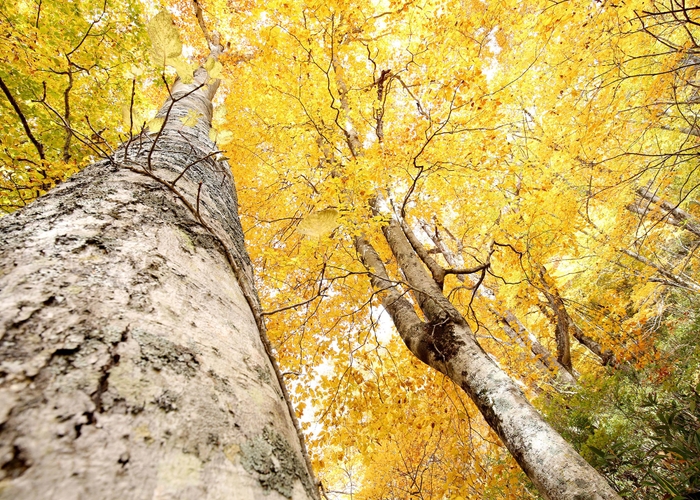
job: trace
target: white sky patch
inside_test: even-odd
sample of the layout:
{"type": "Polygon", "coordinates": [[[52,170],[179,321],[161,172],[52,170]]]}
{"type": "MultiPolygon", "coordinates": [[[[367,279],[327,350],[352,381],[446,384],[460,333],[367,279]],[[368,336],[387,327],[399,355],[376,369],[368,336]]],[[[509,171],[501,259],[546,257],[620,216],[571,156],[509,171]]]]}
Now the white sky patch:
{"type": "Polygon", "coordinates": [[[182,53],[184,57],[191,60],[195,54],[195,47],[188,45],[183,44],[182,53]]]}
{"type": "MultiPolygon", "coordinates": [[[[493,55],[496,56],[503,50],[498,43],[495,35],[499,29],[498,27],[494,27],[489,34],[487,38],[486,46],[493,55]]],[[[483,72],[486,77],[489,82],[495,77],[496,73],[500,70],[500,66],[496,57],[491,57],[489,66],[484,69],[483,72]]]]}
{"type": "Polygon", "coordinates": [[[375,334],[377,341],[381,344],[386,344],[390,342],[392,337],[394,334],[394,325],[387,311],[381,306],[373,307],[372,312],[372,318],[376,325],[375,334]]]}
{"type": "Polygon", "coordinates": [[[491,31],[488,36],[488,40],[486,45],[489,49],[494,55],[499,55],[502,50],[496,39],[495,35],[498,31],[500,27],[496,26],[491,31]]]}

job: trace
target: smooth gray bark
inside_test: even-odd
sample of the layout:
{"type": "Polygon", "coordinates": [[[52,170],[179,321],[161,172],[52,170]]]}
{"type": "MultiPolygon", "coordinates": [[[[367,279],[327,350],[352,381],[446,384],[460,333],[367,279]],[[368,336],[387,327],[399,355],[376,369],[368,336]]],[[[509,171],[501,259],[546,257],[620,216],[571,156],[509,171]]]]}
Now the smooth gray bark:
{"type": "Polygon", "coordinates": [[[443,294],[440,286],[426,271],[397,221],[393,219],[384,229],[385,238],[427,321],[421,320],[413,306],[390,279],[382,262],[375,250],[363,237],[356,238],[355,245],[362,260],[370,274],[373,288],[387,292],[382,302],[392,318],[399,333],[410,351],[423,362],[447,376],[468,394],[488,423],[544,497],[553,500],[616,499],[620,498],[603,477],[580,456],[542,417],[529,403],[515,383],[502,371],[477,342],[469,326],[462,316],[443,294]]]}
{"type": "Polygon", "coordinates": [[[172,90],[176,103],[167,103],[160,114],[169,118],[161,134],[142,134],[107,160],[96,163],[23,210],[0,220],[0,499],[310,499],[318,496],[285,396],[259,330],[254,312],[259,306],[252,282],[252,267],[243,242],[234,187],[228,164],[215,158],[215,145],[208,139],[214,85],[203,85],[209,78],[200,71],[193,85],[176,84],[172,90]],[[185,127],[180,119],[193,109],[202,115],[195,127],[185,127]],[[185,176],[169,186],[186,169],[185,176]]]}

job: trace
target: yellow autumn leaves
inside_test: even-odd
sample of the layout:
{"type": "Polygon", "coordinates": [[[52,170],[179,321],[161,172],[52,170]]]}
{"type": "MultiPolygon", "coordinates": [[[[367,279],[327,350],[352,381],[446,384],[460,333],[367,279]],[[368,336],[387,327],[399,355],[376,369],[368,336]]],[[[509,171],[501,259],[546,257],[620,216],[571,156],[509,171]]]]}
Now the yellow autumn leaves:
{"type": "Polygon", "coordinates": [[[182,44],[179,33],[172,21],[170,14],[165,11],[161,11],[148,24],[147,29],[151,42],[151,55],[154,61],[165,66],[170,66],[175,69],[180,79],[185,83],[191,83],[193,79],[193,73],[195,68],[182,54],[182,44]]]}
{"type": "Polygon", "coordinates": [[[338,225],[339,211],[333,208],[329,208],[307,216],[301,221],[297,227],[297,231],[301,234],[314,238],[321,238],[330,234],[338,225]]]}

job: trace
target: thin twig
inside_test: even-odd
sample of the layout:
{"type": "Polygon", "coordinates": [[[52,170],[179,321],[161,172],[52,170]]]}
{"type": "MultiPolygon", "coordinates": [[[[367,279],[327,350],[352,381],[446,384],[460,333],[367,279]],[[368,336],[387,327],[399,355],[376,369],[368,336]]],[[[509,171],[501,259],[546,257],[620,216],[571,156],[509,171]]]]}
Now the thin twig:
{"type": "Polygon", "coordinates": [[[135,92],[135,77],[132,80],[132,85],[130,101],[129,114],[129,139],[126,143],[124,150],[124,160],[126,160],[128,155],[128,151],[129,147],[133,140],[133,111],[135,92]]]}
{"type": "Polygon", "coordinates": [[[200,205],[200,199],[201,191],[203,183],[204,182],[200,181],[198,187],[196,203],[196,211],[197,219],[201,219],[200,210],[199,211],[200,205]]]}
{"type": "Polygon", "coordinates": [[[0,86],[8,100],[17,114],[29,139],[35,147],[41,159],[45,160],[44,151],[44,146],[36,139],[31,130],[25,117],[7,86],[5,84],[0,76],[0,86]]]}

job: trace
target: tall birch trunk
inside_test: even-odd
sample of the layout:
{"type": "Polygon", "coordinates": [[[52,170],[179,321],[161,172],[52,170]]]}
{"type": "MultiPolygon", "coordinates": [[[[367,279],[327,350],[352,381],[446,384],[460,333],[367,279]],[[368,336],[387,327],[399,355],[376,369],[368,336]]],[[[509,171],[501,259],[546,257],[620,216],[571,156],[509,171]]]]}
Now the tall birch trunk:
{"type": "Polygon", "coordinates": [[[549,500],[611,500],[620,498],[604,478],[579,455],[542,417],[526,399],[518,387],[496,364],[478,343],[465,319],[443,294],[441,285],[428,272],[397,221],[393,219],[384,229],[384,236],[404,277],[415,297],[425,321],[418,316],[413,305],[389,277],[382,261],[370,243],[362,237],[356,237],[355,246],[370,275],[373,287],[385,293],[382,303],[390,315],[398,331],[408,348],[418,359],[447,376],[468,394],[486,420],[542,495],[549,500]]]}
{"type": "Polygon", "coordinates": [[[294,421],[255,316],[260,307],[252,283],[252,266],[244,246],[233,182],[227,162],[216,159],[214,144],[210,141],[211,99],[217,87],[200,68],[192,85],[176,84],[172,90],[173,99],[159,113],[168,119],[161,133],[140,136],[25,209],[0,220],[0,499],[309,499],[318,497],[294,421]],[[181,119],[192,111],[201,116],[194,127],[185,126],[181,119]]]}

